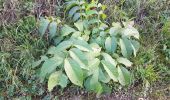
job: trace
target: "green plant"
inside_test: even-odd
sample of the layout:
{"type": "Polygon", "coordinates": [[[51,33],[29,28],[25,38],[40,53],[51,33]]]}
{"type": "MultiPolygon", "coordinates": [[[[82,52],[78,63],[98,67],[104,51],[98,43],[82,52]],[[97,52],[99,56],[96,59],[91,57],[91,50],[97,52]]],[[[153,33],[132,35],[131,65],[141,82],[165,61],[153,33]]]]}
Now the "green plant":
{"type": "MultiPolygon", "coordinates": [[[[122,24],[113,22],[111,26],[105,24],[104,20],[100,14],[101,10],[100,10],[103,6],[99,3],[93,1],[89,4],[83,0],[77,1],[73,0],[69,2],[76,2],[76,7],[82,8],[78,10],[81,13],[83,13],[82,16],[76,17],[76,21],[73,16],[73,22],[69,25],[63,24],[61,21],[60,28],[56,28],[56,24],[53,28],[47,27],[51,25],[49,18],[45,18],[40,20],[39,31],[44,34],[49,28],[50,35],[52,30],[55,34],[53,38],[60,39],[55,46],[51,46],[47,51],[46,55],[41,56],[41,59],[33,63],[33,68],[38,67],[36,66],[42,65],[39,75],[42,82],[47,78],[48,80],[48,90],[52,91],[55,86],[59,85],[64,89],[71,80],[71,84],[72,83],[81,87],[85,87],[87,90],[91,90],[96,92],[100,94],[107,91],[108,89],[106,84],[112,81],[121,84],[122,86],[126,86],[130,84],[132,80],[131,78],[132,74],[128,71],[128,67],[132,67],[132,62],[128,60],[132,55],[136,56],[136,54],[139,48],[139,42],[137,41],[139,38],[139,34],[137,30],[133,26],[133,22],[123,22],[122,24]],[[58,35],[56,35],[56,30],[57,32],[58,35]]],[[[76,15],[75,11],[70,12],[68,15],[68,17],[72,13],[71,15],[77,16],[76,15]]],[[[73,7],[69,5],[66,10],[67,12],[69,8],[73,9],[73,7]]]]}

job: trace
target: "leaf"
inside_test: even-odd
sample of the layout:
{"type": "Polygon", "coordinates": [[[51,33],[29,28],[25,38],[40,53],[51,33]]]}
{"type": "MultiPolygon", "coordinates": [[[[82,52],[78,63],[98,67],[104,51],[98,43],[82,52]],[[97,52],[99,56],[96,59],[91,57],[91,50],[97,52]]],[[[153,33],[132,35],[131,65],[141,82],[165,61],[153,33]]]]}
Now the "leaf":
{"type": "Polygon", "coordinates": [[[65,41],[64,41],[59,44],[56,48],[58,51],[62,51],[67,49],[71,47],[73,44],[73,42],[69,40],[65,41]]]}
{"type": "Polygon", "coordinates": [[[52,73],[49,78],[48,83],[48,90],[51,92],[54,87],[59,84],[60,78],[60,77],[62,73],[61,71],[57,71],[53,73],[52,73]]]}
{"type": "Polygon", "coordinates": [[[101,46],[102,47],[106,46],[105,45],[105,38],[100,36],[98,36],[95,40],[95,42],[101,46]]]}
{"type": "Polygon", "coordinates": [[[121,57],[117,59],[118,62],[125,65],[127,67],[131,67],[133,63],[131,62],[126,58],[121,57]]]}
{"type": "Polygon", "coordinates": [[[88,52],[88,54],[85,54],[88,56],[88,60],[89,59],[93,58],[92,59],[97,57],[100,56],[101,52],[100,54],[101,50],[101,47],[96,43],[91,43],[90,45],[93,51],[88,52]]]}
{"type": "Polygon", "coordinates": [[[86,10],[86,15],[89,16],[94,15],[92,14],[97,14],[99,13],[95,10],[88,10],[87,12],[86,10]]]}
{"type": "Polygon", "coordinates": [[[88,66],[89,64],[88,68],[91,70],[88,71],[88,75],[90,75],[94,73],[96,69],[98,69],[100,62],[101,61],[97,58],[90,60],[88,66]]]}
{"type": "Polygon", "coordinates": [[[118,32],[118,28],[114,27],[111,27],[109,31],[109,34],[112,36],[116,36],[117,35],[119,31],[118,32]]]}
{"type": "Polygon", "coordinates": [[[83,22],[81,21],[79,21],[73,24],[77,27],[77,29],[82,32],[83,32],[84,28],[83,26],[83,22]]]}
{"type": "Polygon", "coordinates": [[[68,80],[68,79],[66,75],[61,72],[63,71],[57,71],[53,73],[52,73],[49,78],[48,81],[48,90],[51,92],[54,87],[58,85],[59,85],[63,88],[65,88],[67,86],[68,80]]]}
{"type": "Polygon", "coordinates": [[[110,80],[110,78],[107,73],[100,68],[99,69],[99,81],[103,82],[104,83],[108,83],[110,80]]]}
{"type": "Polygon", "coordinates": [[[81,37],[81,34],[83,34],[79,31],[74,32],[71,36],[71,38],[75,39],[76,38],[81,37]]]}
{"type": "Polygon", "coordinates": [[[113,65],[113,66],[117,66],[117,62],[108,54],[106,53],[102,53],[103,58],[104,56],[105,61],[107,61],[113,65]]]}
{"type": "Polygon", "coordinates": [[[79,13],[75,13],[73,17],[73,20],[74,22],[78,20],[81,16],[81,14],[79,13]]]}
{"type": "Polygon", "coordinates": [[[55,54],[60,52],[61,51],[57,51],[59,50],[54,46],[52,46],[48,49],[47,54],[55,54]]]}
{"type": "Polygon", "coordinates": [[[122,37],[124,38],[120,39],[120,42],[121,52],[124,57],[128,58],[132,55],[133,49],[131,45],[130,40],[129,41],[126,37],[122,37]]]}
{"type": "Polygon", "coordinates": [[[69,11],[69,15],[68,13],[69,17],[72,17],[79,9],[80,11],[80,7],[78,6],[74,6],[76,7],[72,7],[69,11]]]}
{"type": "Polygon", "coordinates": [[[133,28],[135,27],[130,26],[126,28],[122,31],[122,35],[130,37],[133,36],[137,39],[139,39],[139,31],[138,33],[137,29],[133,28]]]}
{"type": "Polygon", "coordinates": [[[83,76],[83,72],[81,68],[77,62],[72,59],[65,58],[67,59],[65,59],[64,68],[66,73],[71,82],[74,84],[82,87],[83,82],[84,78],[83,76]]]}
{"type": "Polygon", "coordinates": [[[92,49],[88,43],[86,41],[78,39],[76,41],[74,38],[73,42],[75,47],[76,47],[83,51],[92,51],[92,49]]]}
{"type": "Polygon", "coordinates": [[[69,51],[71,57],[77,62],[78,62],[81,68],[89,70],[88,69],[90,68],[87,67],[88,61],[84,53],[78,49],[74,48],[69,51]]]}
{"type": "Polygon", "coordinates": [[[131,45],[133,49],[133,53],[135,57],[138,50],[139,50],[140,46],[139,42],[135,40],[131,40],[131,45]]]}
{"type": "Polygon", "coordinates": [[[41,64],[42,62],[48,59],[48,57],[46,56],[41,56],[41,59],[37,61],[32,63],[32,68],[34,68],[41,64]]]}
{"type": "Polygon", "coordinates": [[[116,83],[118,80],[117,81],[118,76],[118,73],[116,67],[117,66],[114,66],[110,63],[106,61],[102,60],[101,62],[102,62],[104,68],[112,80],[113,79],[116,83]]]}
{"type": "Polygon", "coordinates": [[[40,77],[41,77],[41,81],[43,81],[47,74],[49,74],[53,72],[57,67],[57,66],[61,64],[61,61],[56,61],[53,59],[49,59],[47,60],[43,63],[43,64],[41,68],[40,77]]]}
{"type": "Polygon", "coordinates": [[[66,4],[66,11],[67,11],[74,7],[75,6],[76,6],[80,3],[77,1],[72,0],[74,1],[67,1],[66,4]]]}
{"type": "Polygon", "coordinates": [[[76,32],[76,30],[67,25],[63,25],[65,26],[61,29],[61,32],[62,36],[66,36],[70,34],[71,33],[76,32]]]}
{"type": "Polygon", "coordinates": [[[112,36],[113,37],[107,37],[106,42],[105,40],[105,45],[106,51],[110,53],[114,53],[117,47],[117,43],[116,38],[112,36]]]}
{"type": "Polygon", "coordinates": [[[102,87],[100,83],[99,81],[98,83],[99,71],[97,67],[95,71],[94,71],[92,76],[88,77],[86,81],[85,82],[85,86],[88,91],[92,90],[93,91],[97,92],[98,94],[102,93],[102,87]]]}
{"type": "Polygon", "coordinates": [[[52,22],[52,24],[51,22],[49,28],[50,38],[52,38],[57,35],[56,31],[57,33],[57,23],[56,22],[52,22]]]}
{"type": "Polygon", "coordinates": [[[118,75],[119,73],[118,79],[121,85],[126,86],[124,85],[129,85],[131,81],[131,76],[129,71],[125,68],[124,67],[118,66],[118,75]]]}
{"type": "Polygon", "coordinates": [[[57,37],[53,39],[55,47],[56,46],[63,40],[63,37],[57,37]]]}
{"type": "Polygon", "coordinates": [[[59,85],[63,88],[65,88],[67,86],[68,82],[68,77],[64,74],[63,73],[60,77],[59,85]]]}
{"type": "Polygon", "coordinates": [[[42,18],[40,19],[39,28],[38,29],[42,37],[44,35],[50,22],[48,19],[42,18]]]}

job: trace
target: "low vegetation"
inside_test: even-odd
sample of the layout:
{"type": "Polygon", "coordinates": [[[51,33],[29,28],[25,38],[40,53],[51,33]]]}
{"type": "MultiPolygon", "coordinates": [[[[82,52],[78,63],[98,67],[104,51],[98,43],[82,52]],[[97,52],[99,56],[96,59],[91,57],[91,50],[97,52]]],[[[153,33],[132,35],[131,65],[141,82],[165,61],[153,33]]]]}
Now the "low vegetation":
{"type": "Polygon", "coordinates": [[[38,99],[48,100],[67,99],[111,99],[115,98],[119,100],[125,99],[129,100],[142,98],[152,100],[165,100],[169,98],[170,84],[170,11],[170,4],[169,0],[106,0],[57,0],[41,1],[35,0],[34,2],[30,0],[2,0],[0,3],[0,58],[0,99],[27,99],[31,100],[38,99]]]}

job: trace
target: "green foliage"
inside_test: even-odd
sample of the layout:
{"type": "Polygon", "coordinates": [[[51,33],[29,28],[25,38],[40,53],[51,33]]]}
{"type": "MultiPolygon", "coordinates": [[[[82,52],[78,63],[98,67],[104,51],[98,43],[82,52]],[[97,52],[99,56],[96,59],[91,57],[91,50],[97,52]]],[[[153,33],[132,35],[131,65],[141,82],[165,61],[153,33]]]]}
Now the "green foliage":
{"type": "Polygon", "coordinates": [[[169,38],[170,38],[170,20],[168,18],[164,24],[163,28],[162,29],[162,33],[165,34],[166,37],[169,38]]]}
{"type": "Polygon", "coordinates": [[[56,18],[51,17],[49,18],[41,18],[39,21],[39,26],[38,24],[39,30],[39,34],[40,32],[41,36],[45,36],[44,35],[46,32],[48,28],[49,31],[49,35],[50,39],[51,39],[58,35],[57,29],[58,31],[57,27],[58,29],[58,25],[60,22],[60,20],[56,18]]]}
{"type": "Polygon", "coordinates": [[[43,54],[46,49],[47,44],[45,41],[38,38],[34,35],[33,37],[32,34],[36,34],[33,32],[36,27],[36,22],[34,16],[28,16],[21,19],[16,23],[11,25],[5,26],[3,26],[0,35],[1,35],[0,40],[0,81],[1,79],[0,88],[0,97],[4,97],[4,99],[10,99],[18,96],[18,94],[28,94],[41,95],[44,93],[44,89],[42,85],[38,85],[39,81],[37,80],[36,71],[31,68],[31,64],[36,58],[34,57],[37,57],[43,54]]]}
{"type": "Polygon", "coordinates": [[[138,72],[139,77],[141,77],[143,81],[149,81],[147,82],[152,83],[156,81],[159,77],[157,73],[156,74],[155,70],[152,65],[148,65],[150,66],[146,66],[146,68],[140,67],[137,69],[137,74],[138,72]]]}
{"type": "MultiPolygon", "coordinates": [[[[58,38],[62,38],[62,40],[50,48],[45,56],[46,59],[42,62],[42,59],[34,63],[43,63],[41,68],[40,75],[42,82],[46,77],[48,80],[48,90],[51,91],[56,85],[60,85],[63,89],[67,85],[68,79],[72,83],[81,87],[85,87],[87,90],[91,90],[96,92],[99,94],[103,93],[107,88],[105,84],[109,83],[111,78],[115,82],[119,82],[123,86],[128,86],[131,82],[132,76],[127,67],[132,67],[132,63],[128,60],[132,55],[136,56],[136,52],[138,51],[139,45],[138,41],[139,37],[138,31],[133,27],[132,22],[123,22],[123,28],[120,23],[112,23],[112,26],[105,24],[102,17],[99,17],[104,13],[101,13],[103,6],[99,3],[93,1],[89,4],[84,1],[75,1],[74,0],[66,2],[66,12],[68,12],[68,16],[73,18],[73,22],[69,25],[65,24],[61,25],[60,29],[58,28],[57,32],[59,33],[58,38]],[[60,82],[59,82],[61,78],[59,76],[63,74],[64,75],[66,74],[68,78],[63,78],[65,86],[61,86],[60,82]]],[[[49,21],[43,21],[43,20],[47,20],[50,18],[44,18],[40,23],[39,29],[41,34],[44,33],[48,26],[49,21]]],[[[52,33],[55,34],[55,33],[52,29],[52,33]]]]}

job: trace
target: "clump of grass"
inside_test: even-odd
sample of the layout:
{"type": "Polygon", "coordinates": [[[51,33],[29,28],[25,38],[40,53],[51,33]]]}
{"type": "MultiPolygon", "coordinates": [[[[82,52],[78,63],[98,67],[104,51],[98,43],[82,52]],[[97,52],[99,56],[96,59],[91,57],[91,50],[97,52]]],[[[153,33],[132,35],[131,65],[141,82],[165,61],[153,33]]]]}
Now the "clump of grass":
{"type": "Polygon", "coordinates": [[[0,39],[0,64],[1,68],[0,73],[1,82],[0,89],[1,90],[0,95],[9,98],[17,96],[28,95],[32,94],[36,95],[43,94],[40,92],[44,91],[43,88],[40,88],[39,82],[36,77],[35,70],[31,70],[31,63],[40,55],[44,54],[48,45],[45,41],[36,36],[37,35],[35,18],[32,16],[28,16],[14,24],[9,25],[7,26],[3,26],[2,33],[0,39]]]}

